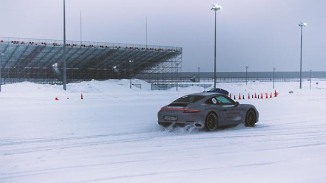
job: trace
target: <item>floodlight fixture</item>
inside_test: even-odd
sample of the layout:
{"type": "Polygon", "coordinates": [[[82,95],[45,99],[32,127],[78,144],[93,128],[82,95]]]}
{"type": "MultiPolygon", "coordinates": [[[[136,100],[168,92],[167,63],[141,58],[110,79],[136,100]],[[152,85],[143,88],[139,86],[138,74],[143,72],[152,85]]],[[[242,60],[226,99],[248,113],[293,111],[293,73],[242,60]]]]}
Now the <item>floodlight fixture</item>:
{"type": "Polygon", "coordinates": [[[307,25],[308,24],[304,22],[300,22],[299,25],[301,27],[306,27],[307,25]]]}
{"type": "Polygon", "coordinates": [[[218,4],[213,4],[213,8],[212,6],[211,10],[216,11],[221,10],[222,7],[218,4]]]}

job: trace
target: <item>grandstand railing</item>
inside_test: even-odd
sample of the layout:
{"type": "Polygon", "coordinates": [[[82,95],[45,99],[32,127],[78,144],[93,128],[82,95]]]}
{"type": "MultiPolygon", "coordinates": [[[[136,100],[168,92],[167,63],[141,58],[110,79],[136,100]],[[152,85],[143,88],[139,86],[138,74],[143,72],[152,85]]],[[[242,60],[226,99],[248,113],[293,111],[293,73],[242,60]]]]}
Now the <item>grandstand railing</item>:
{"type": "MultiPolygon", "coordinates": [[[[73,41],[67,40],[66,42],[66,46],[74,47],[103,48],[125,49],[149,50],[157,51],[161,51],[182,52],[182,47],[162,46],[153,45],[135,44],[113,43],[103,42],[80,41],[73,41]]],[[[24,44],[35,45],[57,46],[63,46],[63,42],[62,40],[42,39],[24,38],[6,37],[0,37],[0,43],[24,44]]]]}

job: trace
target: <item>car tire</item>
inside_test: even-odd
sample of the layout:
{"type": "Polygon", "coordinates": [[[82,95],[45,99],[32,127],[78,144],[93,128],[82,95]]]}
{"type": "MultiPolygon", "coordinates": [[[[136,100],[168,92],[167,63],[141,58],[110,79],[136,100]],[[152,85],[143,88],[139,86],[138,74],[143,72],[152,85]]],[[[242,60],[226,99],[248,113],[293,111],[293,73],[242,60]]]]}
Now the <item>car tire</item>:
{"type": "Polygon", "coordinates": [[[256,114],[254,110],[252,109],[248,110],[248,111],[246,115],[245,122],[245,126],[248,127],[254,127],[256,122],[256,114]]]}
{"type": "Polygon", "coordinates": [[[207,116],[205,122],[205,129],[208,131],[215,131],[218,127],[218,118],[217,116],[214,112],[210,112],[207,116]]]}

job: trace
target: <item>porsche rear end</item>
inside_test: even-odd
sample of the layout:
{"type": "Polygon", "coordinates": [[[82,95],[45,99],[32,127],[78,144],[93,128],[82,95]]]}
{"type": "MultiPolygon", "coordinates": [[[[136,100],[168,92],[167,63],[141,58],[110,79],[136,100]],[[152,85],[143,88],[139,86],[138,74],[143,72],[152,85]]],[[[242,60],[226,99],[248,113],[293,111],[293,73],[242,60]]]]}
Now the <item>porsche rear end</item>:
{"type": "Polygon", "coordinates": [[[165,127],[173,125],[174,126],[189,126],[187,125],[193,126],[197,128],[204,128],[204,123],[203,121],[204,117],[201,110],[196,108],[192,105],[188,103],[173,103],[169,105],[162,107],[158,113],[158,124],[165,127]]]}

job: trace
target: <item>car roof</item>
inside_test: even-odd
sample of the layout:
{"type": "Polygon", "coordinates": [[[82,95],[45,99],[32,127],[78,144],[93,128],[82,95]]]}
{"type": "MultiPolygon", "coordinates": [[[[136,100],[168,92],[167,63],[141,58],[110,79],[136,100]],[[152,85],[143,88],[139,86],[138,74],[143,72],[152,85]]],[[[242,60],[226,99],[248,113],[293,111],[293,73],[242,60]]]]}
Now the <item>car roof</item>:
{"type": "Polygon", "coordinates": [[[201,93],[197,93],[187,94],[190,95],[205,96],[211,96],[222,95],[224,94],[218,93],[213,92],[215,93],[212,92],[199,92],[201,93]]]}

